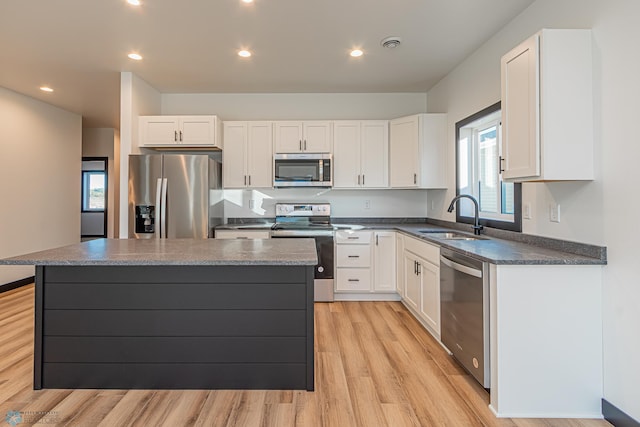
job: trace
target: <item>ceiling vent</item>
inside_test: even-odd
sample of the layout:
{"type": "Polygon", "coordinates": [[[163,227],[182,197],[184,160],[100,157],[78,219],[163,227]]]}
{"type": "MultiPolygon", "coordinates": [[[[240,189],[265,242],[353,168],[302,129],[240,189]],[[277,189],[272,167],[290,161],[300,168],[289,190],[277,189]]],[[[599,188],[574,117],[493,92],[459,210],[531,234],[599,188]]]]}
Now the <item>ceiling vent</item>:
{"type": "Polygon", "coordinates": [[[401,38],[399,37],[394,36],[390,36],[385,38],[380,42],[383,47],[392,49],[398,47],[401,43],[401,38]]]}

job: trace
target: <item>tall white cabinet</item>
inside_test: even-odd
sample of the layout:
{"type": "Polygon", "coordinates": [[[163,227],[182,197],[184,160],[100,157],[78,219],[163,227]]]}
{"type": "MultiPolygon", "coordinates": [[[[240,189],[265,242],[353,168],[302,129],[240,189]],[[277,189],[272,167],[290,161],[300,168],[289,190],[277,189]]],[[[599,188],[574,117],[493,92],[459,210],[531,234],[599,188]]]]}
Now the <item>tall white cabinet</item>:
{"type": "Polygon", "coordinates": [[[446,166],[447,114],[417,114],[411,116],[390,120],[390,188],[447,188],[446,175],[447,170],[446,166]]]}
{"type": "Polygon", "coordinates": [[[273,186],[273,139],[272,122],[242,121],[224,121],[224,134],[225,148],[223,152],[224,161],[223,166],[224,177],[223,182],[225,188],[264,188],[273,186]]]}
{"type": "Polygon", "coordinates": [[[388,153],[389,149],[388,126],[388,121],[368,121],[334,121],[333,127],[334,131],[334,176],[333,187],[354,189],[369,188],[388,188],[388,153]]]}
{"type": "Polygon", "coordinates": [[[502,159],[503,179],[513,181],[588,180],[594,179],[592,49],[590,30],[543,29],[504,55],[501,60],[502,106],[502,159]]]}

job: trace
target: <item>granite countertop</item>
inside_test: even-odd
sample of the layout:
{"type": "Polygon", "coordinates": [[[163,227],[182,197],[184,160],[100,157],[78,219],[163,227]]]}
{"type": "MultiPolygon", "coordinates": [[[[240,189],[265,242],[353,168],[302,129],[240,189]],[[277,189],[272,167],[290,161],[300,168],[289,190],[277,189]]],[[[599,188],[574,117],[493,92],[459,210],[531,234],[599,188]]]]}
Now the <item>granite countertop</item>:
{"type": "MultiPolygon", "coordinates": [[[[336,218],[331,221],[336,230],[392,230],[462,253],[480,260],[495,264],[510,265],[606,265],[606,248],[597,246],[555,239],[545,238],[518,233],[489,229],[485,229],[487,234],[481,235],[482,239],[469,241],[459,240],[446,240],[421,231],[451,231],[473,235],[467,230],[470,226],[441,221],[436,224],[430,221],[415,223],[399,221],[392,219],[377,220],[354,218],[336,218]]],[[[268,222],[258,223],[242,222],[215,227],[219,229],[241,229],[268,230],[272,223],[268,222]]]]}
{"type": "Polygon", "coordinates": [[[0,265],[55,265],[62,266],[113,265],[121,266],[162,265],[280,265],[317,265],[316,247],[313,239],[298,239],[231,240],[199,239],[99,239],[48,250],[0,260],[0,265]]]}

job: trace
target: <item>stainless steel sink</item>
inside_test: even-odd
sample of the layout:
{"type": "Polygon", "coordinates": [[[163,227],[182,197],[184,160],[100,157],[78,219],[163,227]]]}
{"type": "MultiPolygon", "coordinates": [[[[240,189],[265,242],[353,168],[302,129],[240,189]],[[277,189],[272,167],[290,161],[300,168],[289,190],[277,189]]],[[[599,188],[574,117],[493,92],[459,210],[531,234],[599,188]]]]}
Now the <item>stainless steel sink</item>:
{"type": "Polygon", "coordinates": [[[419,230],[419,233],[426,234],[430,236],[438,239],[447,240],[461,240],[465,241],[482,240],[486,240],[486,238],[463,233],[453,232],[447,232],[435,230],[419,230]]]}

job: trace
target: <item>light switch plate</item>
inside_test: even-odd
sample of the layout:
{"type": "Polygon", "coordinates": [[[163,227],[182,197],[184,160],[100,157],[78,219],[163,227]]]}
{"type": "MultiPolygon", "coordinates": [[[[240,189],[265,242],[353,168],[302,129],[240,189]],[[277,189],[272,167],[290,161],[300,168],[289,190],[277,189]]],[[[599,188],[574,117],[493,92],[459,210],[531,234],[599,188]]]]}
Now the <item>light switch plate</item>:
{"type": "Polygon", "coordinates": [[[523,218],[526,219],[530,219],[532,218],[531,213],[531,205],[530,203],[526,203],[524,204],[523,205],[523,218]]]}
{"type": "Polygon", "coordinates": [[[556,205],[549,205],[549,218],[551,222],[554,222],[559,223],[560,221],[560,205],[558,204],[556,205]]]}

